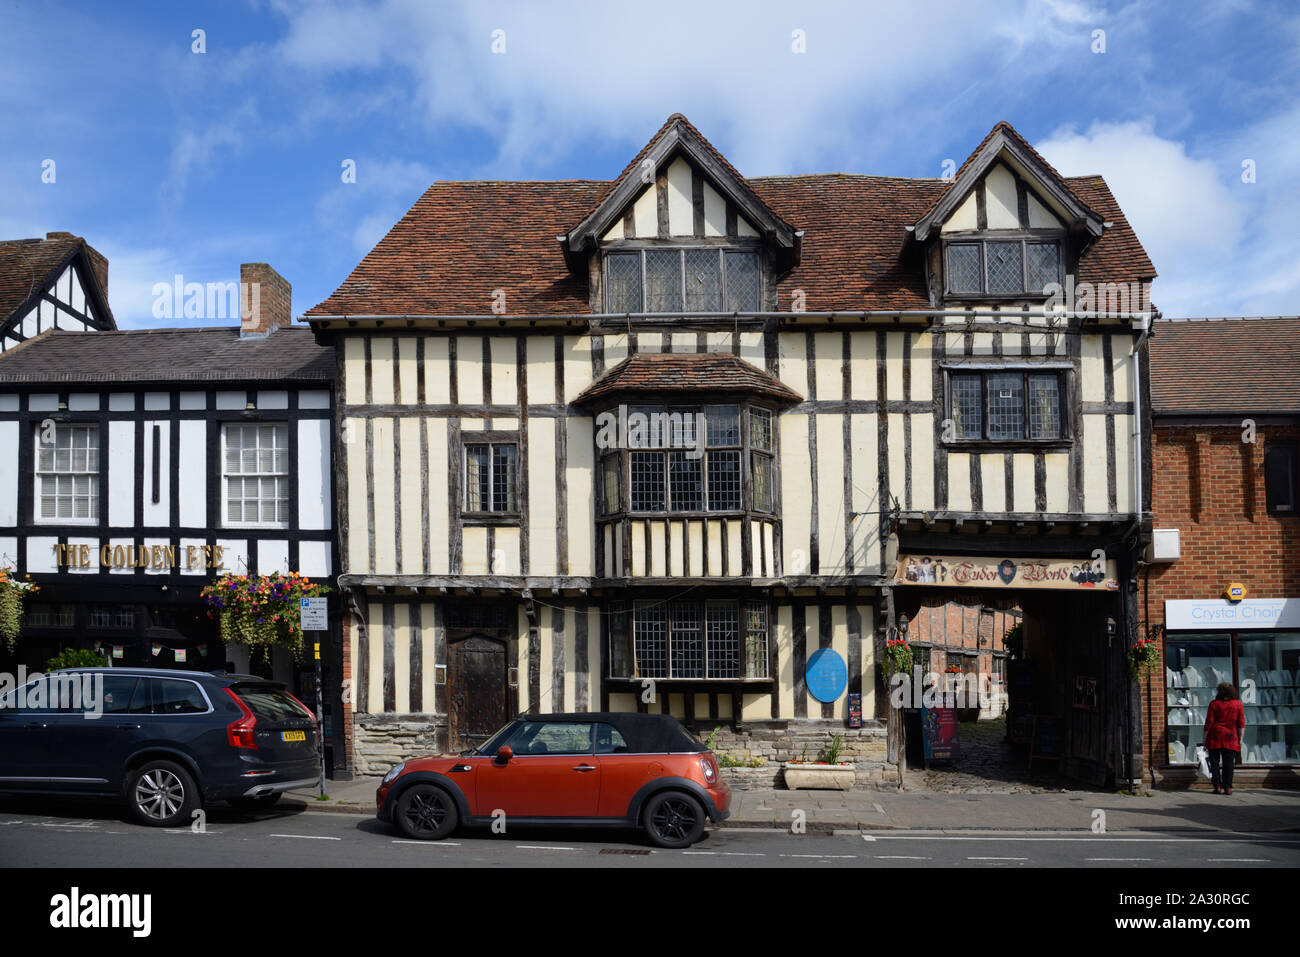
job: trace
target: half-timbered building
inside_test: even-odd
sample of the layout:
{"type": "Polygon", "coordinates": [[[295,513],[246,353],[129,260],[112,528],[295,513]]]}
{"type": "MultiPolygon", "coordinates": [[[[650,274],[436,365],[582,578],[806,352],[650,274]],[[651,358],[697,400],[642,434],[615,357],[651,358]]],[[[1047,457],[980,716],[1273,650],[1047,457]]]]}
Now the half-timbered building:
{"type": "Polygon", "coordinates": [[[108,269],[108,260],[84,240],[67,232],[48,232],[46,238],[0,241],[0,351],[7,350],[52,328],[75,332],[116,328],[106,297],[108,269]]]}
{"type": "Polygon", "coordinates": [[[516,711],[643,710],[670,712],[705,733],[719,726],[729,748],[782,751],[805,729],[843,731],[859,701],[865,727],[845,731],[860,758],[882,761],[880,648],[927,607],[976,600],[1023,617],[1036,673],[1034,711],[1059,718],[1070,713],[1064,689],[1079,674],[1109,689],[1098,710],[1068,724],[1065,747],[1074,774],[1119,774],[1117,724],[1131,690],[1122,670],[1132,552],[1146,507],[1144,316],[1154,270],[1102,178],[1062,178],[1007,124],[998,124],[950,180],[839,174],[745,178],[683,117],[674,115],[614,181],[439,183],[431,187],[333,294],[305,316],[337,356],[340,582],[350,600],[344,667],[354,690],[351,750],[362,773],[422,749],[475,744],[516,711]]]}
{"type": "MultiPolygon", "coordinates": [[[[118,665],[247,670],[265,668],[242,646],[224,644],[200,597],[201,588],[220,573],[257,574],[293,571],[329,583],[335,572],[332,421],[335,363],[330,349],[318,345],[309,329],[291,324],[290,285],[266,264],[245,264],[241,269],[242,289],[250,290],[242,326],[72,332],[53,326],[5,352],[0,363],[0,563],[40,585],[27,605],[15,660],[37,669],[62,647],[100,648],[118,665]]],[[[293,660],[279,648],[268,665],[277,678],[296,683],[293,660]]]]}

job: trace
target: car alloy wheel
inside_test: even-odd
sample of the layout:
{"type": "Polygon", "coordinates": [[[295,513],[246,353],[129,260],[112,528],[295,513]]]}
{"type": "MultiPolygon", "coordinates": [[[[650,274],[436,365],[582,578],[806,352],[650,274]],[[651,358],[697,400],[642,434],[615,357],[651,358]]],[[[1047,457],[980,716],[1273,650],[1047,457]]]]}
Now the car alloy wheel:
{"type": "Polygon", "coordinates": [[[648,834],[653,842],[665,848],[685,848],[698,841],[704,831],[704,811],[699,802],[689,795],[677,792],[667,792],[653,796],[647,804],[644,817],[648,834]]]}
{"type": "Polygon", "coordinates": [[[400,830],[408,837],[425,840],[443,839],[454,830],[458,822],[458,813],[452,798],[443,789],[430,785],[415,785],[403,792],[398,801],[394,811],[394,818],[400,830]]]}
{"type": "Polygon", "coordinates": [[[167,761],[157,761],[144,765],[133,772],[128,783],[128,797],[132,813],[136,820],[145,825],[167,827],[187,823],[192,812],[199,804],[197,788],[191,775],[177,764],[167,761]]]}

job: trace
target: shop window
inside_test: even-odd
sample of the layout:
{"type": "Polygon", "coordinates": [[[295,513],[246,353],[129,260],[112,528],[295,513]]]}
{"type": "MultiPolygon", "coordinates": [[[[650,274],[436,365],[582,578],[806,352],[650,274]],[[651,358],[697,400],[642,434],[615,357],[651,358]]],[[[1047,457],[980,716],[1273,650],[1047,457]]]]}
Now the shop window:
{"type": "Polygon", "coordinates": [[[88,627],[92,629],[106,629],[110,627],[112,622],[112,613],[108,607],[96,606],[90,609],[88,617],[88,627]]]}
{"type": "Polygon", "coordinates": [[[27,608],[24,615],[23,623],[25,627],[40,628],[73,628],[75,621],[75,610],[72,605],[62,604],[34,603],[27,608]]]}
{"type": "Polygon", "coordinates": [[[1297,500],[1300,496],[1300,470],[1297,466],[1300,459],[1297,445],[1292,443],[1269,444],[1265,458],[1265,479],[1267,508],[1270,513],[1278,515],[1295,515],[1297,510],[1297,500]]]}
{"type": "Polygon", "coordinates": [[[1014,441],[1053,442],[1068,439],[1062,399],[1068,395],[1064,370],[1038,370],[1027,368],[1008,368],[1000,370],[952,370],[949,375],[948,417],[952,422],[954,442],[1009,442],[1014,441]]]}
{"type": "Polygon", "coordinates": [[[92,524],[99,519],[99,426],[93,425],[59,424],[50,428],[37,425],[35,483],[36,518],[38,522],[59,522],[77,524],[92,524]]]}
{"type": "Polygon", "coordinates": [[[1166,718],[1169,764],[1193,765],[1196,745],[1203,743],[1203,729],[1208,703],[1214,699],[1218,683],[1225,682],[1236,686],[1244,707],[1246,726],[1241,759],[1244,764],[1300,764],[1300,633],[1283,632],[1264,635],[1227,633],[1170,636],[1166,641],[1166,718]]]}
{"type": "Polygon", "coordinates": [[[631,609],[619,603],[610,607],[610,677],[717,680],[759,679],[768,677],[768,617],[766,604],[723,600],[704,601],[634,602],[631,609]]]}
{"type": "Polygon", "coordinates": [[[223,426],[223,521],[226,526],[287,527],[289,523],[288,425],[284,423],[263,423],[253,424],[231,423],[223,426]]]}

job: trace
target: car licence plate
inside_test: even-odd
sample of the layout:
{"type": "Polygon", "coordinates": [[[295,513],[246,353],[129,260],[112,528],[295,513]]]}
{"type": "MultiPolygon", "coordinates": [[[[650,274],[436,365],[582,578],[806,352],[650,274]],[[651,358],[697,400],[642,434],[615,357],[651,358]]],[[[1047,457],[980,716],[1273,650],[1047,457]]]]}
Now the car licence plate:
{"type": "Polygon", "coordinates": [[[282,741],[287,742],[300,742],[305,741],[305,731],[281,731],[282,741]]]}

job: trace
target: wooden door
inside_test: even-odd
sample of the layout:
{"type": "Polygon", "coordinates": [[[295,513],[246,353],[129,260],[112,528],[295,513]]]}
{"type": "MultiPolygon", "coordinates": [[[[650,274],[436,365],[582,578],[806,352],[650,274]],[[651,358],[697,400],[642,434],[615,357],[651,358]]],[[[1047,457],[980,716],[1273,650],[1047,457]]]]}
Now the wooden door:
{"type": "Polygon", "coordinates": [[[448,712],[450,747],[455,751],[477,748],[509,721],[507,687],[506,650],[504,642],[477,634],[454,642],[449,647],[449,707],[448,712]]]}

